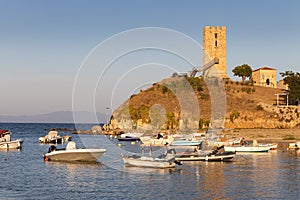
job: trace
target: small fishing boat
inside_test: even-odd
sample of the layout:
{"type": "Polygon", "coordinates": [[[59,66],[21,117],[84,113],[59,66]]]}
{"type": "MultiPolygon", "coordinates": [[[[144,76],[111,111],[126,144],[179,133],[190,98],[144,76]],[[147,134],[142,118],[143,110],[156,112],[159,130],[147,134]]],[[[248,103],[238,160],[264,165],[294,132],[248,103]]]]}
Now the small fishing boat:
{"type": "Polygon", "coordinates": [[[6,149],[4,150],[13,149],[20,149],[21,147],[21,145],[23,141],[20,139],[19,139],[12,141],[0,142],[0,149],[6,149]]]}
{"type": "Polygon", "coordinates": [[[120,135],[120,137],[116,138],[120,141],[140,141],[140,136],[144,133],[132,133],[128,132],[130,133],[125,133],[120,135]]]}
{"type": "Polygon", "coordinates": [[[201,144],[201,141],[198,141],[194,140],[196,141],[182,140],[174,140],[171,144],[171,146],[197,146],[201,144]]]}
{"type": "Polygon", "coordinates": [[[258,153],[269,152],[270,148],[269,146],[225,146],[224,149],[225,147],[225,152],[241,152],[254,153],[258,153]]]}
{"type": "Polygon", "coordinates": [[[291,150],[292,149],[296,149],[296,150],[300,148],[300,142],[296,142],[294,143],[289,143],[288,149],[291,150]]]}
{"type": "Polygon", "coordinates": [[[137,137],[130,137],[128,136],[124,138],[118,137],[117,140],[122,141],[138,141],[141,139],[137,137]]]}
{"type": "Polygon", "coordinates": [[[60,144],[70,141],[71,141],[72,136],[66,135],[68,136],[59,136],[57,131],[50,131],[46,136],[42,137],[39,138],[39,142],[41,143],[45,143],[60,144]]]}
{"type": "Polygon", "coordinates": [[[299,141],[294,143],[289,143],[289,145],[287,149],[289,151],[296,154],[298,156],[300,156],[300,142],[299,141]]]}
{"type": "Polygon", "coordinates": [[[184,155],[180,155],[180,157],[176,157],[175,160],[180,161],[228,161],[232,160],[235,156],[235,152],[224,152],[226,153],[219,154],[199,153],[190,154],[184,155]]]}
{"type": "Polygon", "coordinates": [[[174,140],[175,139],[171,136],[165,135],[164,137],[162,134],[158,134],[156,137],[146,136],[140,137],[140,139],[144,146],[161,146],[170,145],[174,140]]]}
{"type": "Polygon", "coordinates": [[[168,150],[166,153],[156,158],[149,157],[136,155],[124,156],[126,155],[121,154],[121,156],[123,160],[125,165],[130,166],[140,167],[159,168],[174,168],[176,164],[182,164],[175,160],[175,152],[174,150],[172,154],[169,153],[173,151],[172,150],[168,150]]]}
{"type": "Polygon", "coordinates": [[[21,147],[21,143],[22,145],[23,140],[20,139],[14,140],[12,142],[11,137],[12,132],[7,130],[0,130],[0,149],[4,150],[15,149],[20,149],[21,147]]]}
{"type": "Polygon", "coordinates": [[[74,142],[69,142],[66,147],[65,149],[57,149],[54,145],[50,146],[48,153],[44,154],[43,156],[45,161],[72,161],[91,162],[96,162],[99,158],[101,156],[106,152],[106,149],[77,149],[76,147],[76,143],[74,142]]]}
{"type": "Polygon", "coordinates": [[[269,147],[270,150],[276,150],[278,146],[278,144],[276,143],[269,143],[265,144],[258,144],[258,146],[265,147],[269,147]]]}
{"type": "Polygon", "coordinates": [[[178,161],[230,161],[234,158],[236,153],[234,152],[225,152],[224,147],[225,146],[222,146],[212,151],[203,151],[196,149],[195,148],[193,152],[189,151],[187,151],[179,153],[176,154],[176,158],[174,158],[178,161]]]}

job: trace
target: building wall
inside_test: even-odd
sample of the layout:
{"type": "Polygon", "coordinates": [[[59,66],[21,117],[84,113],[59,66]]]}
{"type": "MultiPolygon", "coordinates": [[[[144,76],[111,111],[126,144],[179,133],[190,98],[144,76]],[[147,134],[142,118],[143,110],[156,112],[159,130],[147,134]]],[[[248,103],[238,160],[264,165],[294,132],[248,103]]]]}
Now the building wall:
{"type": "Polygon", "coordinates": [[[225,26],[219,27],[221,26],[205,26],[203,30],[203,49],[202,64],[203,66],[207,63],[209,62],[216,57],[219,59],[219,64],[215,64],[216,68],[218,69],[219,73],[223,78],[227,78],[226,63],[226,28],[225,26]]]}
{"type": "Polygon", "coordinates": [[[277,88],[276,75],[276,69],[272,69],[270,68],[266,69],[260,68],[261,69],[254,70],[252,73],[252,78],[254,82],[254,85],[256,85],[268,87],[277,88]]]}
{"type": "Polygon", "coordinates": [[[280,80],[279,82],[278,80],[277,87],[280,89],[288,90],[289,88],[288,89],[288,84],[284,84],[284,80],[280,80]]]}

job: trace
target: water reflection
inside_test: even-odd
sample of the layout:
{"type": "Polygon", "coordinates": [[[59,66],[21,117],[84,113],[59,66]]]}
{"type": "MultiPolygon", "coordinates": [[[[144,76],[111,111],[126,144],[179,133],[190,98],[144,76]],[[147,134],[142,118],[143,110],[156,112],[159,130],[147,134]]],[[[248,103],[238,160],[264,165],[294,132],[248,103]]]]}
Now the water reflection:
{"type": "Polygon", "coordinates": [[[180,173],[181,169],[171,168],[164,169],[158,168],[148,168],[142,167],[128,166],[124,165],[124,169],[123,171],[131,173],[138,173],[155,174],[165,174],[180,173]]]}
{"type": "Polygon", "coordinates": [[[46,162],[46,166],[50,168],[49,170],[54,172],[56,174],[63,178],[68,186],[73,187],[78,186],[78,180],[85,180],[87,184],[88,184],[91,177],[96,177],[97,175],[97,171],[102,168],[106,168],[103,164],[95,162],[58,162],[53,161],[49,162],[46,162]]]}
{"type": "Polygon", "coordinates": [[[207,199],[225,198],[226,196],[224,192],[225,184],[226,186],[224,175],[224,170],[226,170],[226,163],[222,162],[203,162],[201,166],[204,191],[205,190],[209,192],[204,194],[204,198],[207,199]]]}

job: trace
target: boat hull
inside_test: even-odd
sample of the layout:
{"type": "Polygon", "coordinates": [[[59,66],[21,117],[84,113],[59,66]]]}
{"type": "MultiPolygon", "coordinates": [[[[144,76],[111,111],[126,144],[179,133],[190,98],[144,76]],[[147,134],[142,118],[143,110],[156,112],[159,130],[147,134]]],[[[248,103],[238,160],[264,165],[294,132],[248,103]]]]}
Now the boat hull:
{"type": "Polygon", "coordinates": [[[20,149],[21,147],[21,145],[22,141],[20,140],[13,140],[15,141],[1,142],[0,143],[0,149],[7,149],[5,150],[10,149],[20,149]]]}
{"type": "Polygon", "coordinates": [[[179,161],[228,161],[232,160],[235,156],[235,153],[230,153],[232,154],[216,155],[187,155],[178,157],[174,160],[179,161]]]}
{"type": "Polygon", "coordinates": [[[169,137],[166,139],[161,138],[159,139],[155,139],[150,137],[144,136],[146,137],[140,137],[140,139],[144,146],[164,146],[170,144],[174,141],[174,138],[173,137],[169,137]]]}
{"type": "Polygon", "coordinates": [[[172,142],[171,146],[196,146],[200,145],[201,142],[197,141],[176,141],[176,140],[172,142]]]}
{"type": "Polygon", "coordinates": [[[172,161],[165,161],[148,158],[149,159],[145,158],[141,157],[142,158],[132,158],[124,156],[122,156],[123,160],[125,164],[126,165],[138,167],[158,168],[174,168],[176,164],[172,161]]]}
{"type": "Polygon", "coordinates": [[[224,149],[225,147],[225,152],[240,152],[255,153],[259,153],[268,152],[270,149],[270,147],[254,146],[245,146],[233,147],[225,146],[224,149]]]}
{"type": "Polygon", "coordinates": [[[127,137],[123,138],[121,137],[116,139],[118,139],[118,141],[140,141],[140,138],[136,137],[127,137]]]}
{"type": "Polygon", "coordinates": [[[75,161],[92,162],[96,162],[100,156],[101,156],[107,151],[104,149],[75,149],[71,150],[59,150],[44,154],[44,159],[48,161],[75,161]]]}

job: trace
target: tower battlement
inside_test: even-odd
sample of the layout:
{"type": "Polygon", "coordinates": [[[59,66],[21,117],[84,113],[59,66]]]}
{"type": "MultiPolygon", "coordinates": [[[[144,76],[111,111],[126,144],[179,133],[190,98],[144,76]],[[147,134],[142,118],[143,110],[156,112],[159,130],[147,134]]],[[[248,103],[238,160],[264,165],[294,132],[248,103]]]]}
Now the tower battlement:
{"type": "Polygon", "coordinates": [[[219,31],[224,30],[226,31],[226,26],[206,26],[205,25],[204,30],[219,31]]]}

